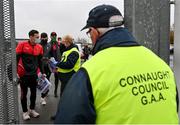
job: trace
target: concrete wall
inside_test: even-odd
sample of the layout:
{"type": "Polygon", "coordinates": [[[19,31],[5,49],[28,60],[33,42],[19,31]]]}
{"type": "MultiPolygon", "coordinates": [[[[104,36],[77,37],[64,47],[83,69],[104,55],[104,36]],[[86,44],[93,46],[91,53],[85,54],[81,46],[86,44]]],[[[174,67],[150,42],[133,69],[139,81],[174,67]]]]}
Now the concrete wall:
{"type": "MultiPolygon", "coordinates": [[[[177,86],[178,86],[179,96],[180,98],[180,22],[179,24],[180,20],[180,0],[176,0],[175,3],[175,37],[174,41],[175,39],[174,44],[174,70],[176,78],[177,86]]],[[[179,115],[180,117],[180,112],[179,115]]],[[[179,106],[180,108],[180,105],[179,106]]]]}
{"type": "Polygon", "coordinates": [[[169,64],[169,40],[170,20],[170,7],[169,0],[124,0],[125,25],[133,34],[137,40],[139,42],[143,45],[151,49],[152,50],[164,60],[169,64]]]}

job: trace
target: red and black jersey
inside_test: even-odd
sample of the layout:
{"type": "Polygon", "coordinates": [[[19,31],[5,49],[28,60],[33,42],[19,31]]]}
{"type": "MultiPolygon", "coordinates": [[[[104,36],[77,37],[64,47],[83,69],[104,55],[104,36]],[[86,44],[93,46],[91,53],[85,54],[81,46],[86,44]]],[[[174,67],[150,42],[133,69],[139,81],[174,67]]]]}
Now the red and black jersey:
{"type": "Polygon", "coordinates": [[[43,72],[42,69],[42,61],[41,61],[43,54],[43,49],[41,45],[39,44],[31,45],[29,41],[24,41],[26,42],[20,42],[17,46],[16,48],[17,62],[19,62],[19,59],[22,58],[22,62],[25,70],[25,74],[23,75],[27,76],[32,75],[36,75],[37,73],[38,68],[40,68],[40,71],[43,72]]]}

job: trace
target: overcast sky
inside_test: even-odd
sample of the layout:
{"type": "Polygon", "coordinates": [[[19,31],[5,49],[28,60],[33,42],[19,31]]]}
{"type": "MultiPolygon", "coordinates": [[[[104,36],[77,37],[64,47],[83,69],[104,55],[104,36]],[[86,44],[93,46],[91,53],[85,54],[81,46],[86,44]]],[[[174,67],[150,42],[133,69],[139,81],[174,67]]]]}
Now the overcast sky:
{"type": "Polygon", "coordinates": [[[98,5],[105,4],[110,4],[116,6],[122,13],[124,16],[124,5],[123,0],[14,0],[15,6],[15,22],[16,38],[28,38],[28,32],[32,29],[37,29],[40,33],[42,32],[46,32],[49,34],[53,31],[57,32],[58,36],[62,36],[68,34],[72,34],[76,40],[77,37],[83,37],[87,38],[85,31],[84,32],[80,32],[81,28],[85,26],[89,11],[93,8],[98,5]]]}
{"type": "MultiPolygon", "coordinates": [[[[28,32],[32,29],[37,29],[40,33],[42,32],[46,32],[49,34],[53,31],[57,32],[58,36],[62,36],[68,34],[69,34],[73,35],[75,39],[78,37],[83,37],[88,38],[86,35],[85,31],[81,33],[80,29],[84,26],[85,26],[89,11],[93,8],[98,5],[105,4],[110,4],[116,6],[121,12],[124,16],[124,0],[14,0],[15,6],[15,12],[16,38],[28,38],[28,32]]],[[[174,20],[174,5],[173,5],[171,10],[171,25],[173,24],[174,20]]]]}

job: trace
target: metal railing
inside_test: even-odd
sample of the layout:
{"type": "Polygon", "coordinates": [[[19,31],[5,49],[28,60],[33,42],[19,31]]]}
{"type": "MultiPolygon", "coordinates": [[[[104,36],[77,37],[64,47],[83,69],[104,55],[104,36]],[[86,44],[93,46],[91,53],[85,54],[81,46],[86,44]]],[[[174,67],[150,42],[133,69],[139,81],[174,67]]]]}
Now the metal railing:
{"type": "Polygon", "coordinates": [[[0,124],[13,123],[17,123],[19,122],[18,97],[18,92],[16,78],[16,58],[15,49],[16,45],[15,38],[15,34],[14,15],[14,0],[1,0],[0,3],[0,124]]]}

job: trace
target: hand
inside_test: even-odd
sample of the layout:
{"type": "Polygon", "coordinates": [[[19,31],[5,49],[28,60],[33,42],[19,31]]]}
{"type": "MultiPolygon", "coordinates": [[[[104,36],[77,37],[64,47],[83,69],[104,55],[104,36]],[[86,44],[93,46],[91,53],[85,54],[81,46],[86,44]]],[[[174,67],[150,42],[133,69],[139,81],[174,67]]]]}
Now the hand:
{"type": "Polygon", "coordinates": [[[22,82],[18,74],[17,75],[17,84],[20,84],[22,82]]]}
{"type": "Polygon", "coordinates": [[[20,77],[17,73],[17,78],[20,79],[20,77]]]}
{"type": "Polygon", "coordinates": [[[53,73],[57,73],[58,71],[57,72],[58,68],[54,68],[53,71],[53,73]]]}
{"type": "Polygon", "coordinates": [[[47,76],[44,72],[43,75],[45,78],[47,76]]]}
{"type": "Polygon", "coordinates": [[[43,75],[40,71],[38,74],[38,78],[40,78],[44,80],[46,78],[46,74],[43,73],[43,75]]]}
{"type": "Polygon", "coordinates": [[[49,60],[52,62],[56,61],[55,60],[54,56],[53,58],[52,56],[49,60]]]}
{"type": "Polygon", "coordinates": [[[52,58],[51,56],[50,61],[55,65],[58,63],[53,56],[52,58]]]}
{"type": "Polygon", "coordinates": [[[45,79],[47,75],[46,74],[42,74],[42,78],[45,79]]]}

